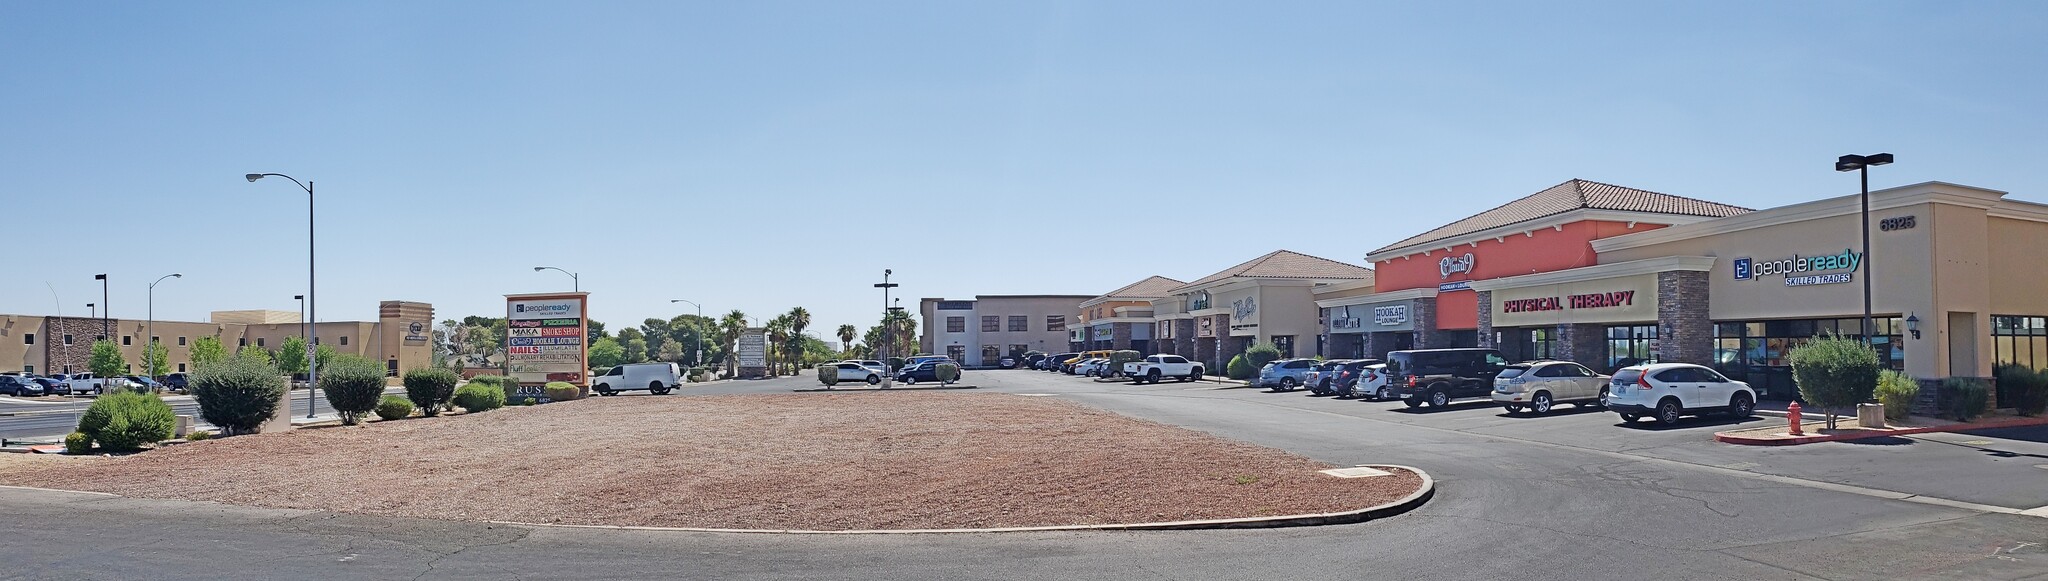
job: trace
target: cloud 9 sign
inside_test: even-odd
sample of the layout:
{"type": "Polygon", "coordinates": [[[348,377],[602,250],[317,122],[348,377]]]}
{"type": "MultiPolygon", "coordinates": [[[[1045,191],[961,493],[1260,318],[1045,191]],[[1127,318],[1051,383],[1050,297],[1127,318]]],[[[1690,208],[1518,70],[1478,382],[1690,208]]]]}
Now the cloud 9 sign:
{"type": "Polygon", "coordinates": [[[563,294],[507,295],[506,372],[523,386],[532,387],[534,397],[541,394],[536,386],[556,381],[587,385],[587,321],[585,317],[587,293],[563,294]]]}
{"type": "Polygon", "coordinates": [[[1754,280],[1767,275],[1783,275],[1785,286],[1804,286],[1853,282],[1853,273],[1860,268],[1863,255],[1846,248],[1842,253],[1818,256],[1795,256],[1785,259],[1757,261],[1750,258],[1737,258],[1732,262],[1735,280],[1754,280]]]}

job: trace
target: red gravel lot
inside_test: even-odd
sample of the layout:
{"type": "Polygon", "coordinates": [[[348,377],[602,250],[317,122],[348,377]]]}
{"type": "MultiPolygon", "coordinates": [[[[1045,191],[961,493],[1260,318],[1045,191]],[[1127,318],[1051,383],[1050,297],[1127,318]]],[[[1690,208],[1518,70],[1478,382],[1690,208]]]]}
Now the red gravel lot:
{"type": "Polygon", "coordinates": [[[261,506],[456,520],[723,528],[827,530],[1008,527],[1149,522],[1333,512],[1359,509],[1403,498],[1420,486],[1420,476],[1404,471],[1388,477],[1341,479],[1315,473],[1331,466],[1284,452],[1102,411],[1053,398],[967,393],[863,393],[605,398],[437,418],[425,418],[202,441],[116,458],[27,457],[0,460],[0,483],[261,506]]]}

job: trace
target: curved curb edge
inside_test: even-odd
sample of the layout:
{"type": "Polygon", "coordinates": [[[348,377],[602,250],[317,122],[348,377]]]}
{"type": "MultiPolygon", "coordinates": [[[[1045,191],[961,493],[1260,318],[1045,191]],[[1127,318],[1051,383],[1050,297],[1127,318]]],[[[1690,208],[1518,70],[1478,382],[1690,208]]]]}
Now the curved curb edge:
{"type": "Polygon", "coordinates": [[[1409,466],[1382,464],[1360,465],[1378,468],[1395,468],[1415,473],[1423,481],[1417,490],[1399,500],[1358,510],[1330,513],[1224,519],[1138,523],[1028,527],[942,529],[801,530],[797,529],[740,529],[677,527],[553,524],[487,520],[481,522],[529,527],[710,533],[793,534],[840,535],[993,533],[1032,532],[1147,530],[1181,530],[1271,528],[1352,524],[1399,515],[1421,506],[1434,497],[1435,481],[1427,472],[1409,466]]]}

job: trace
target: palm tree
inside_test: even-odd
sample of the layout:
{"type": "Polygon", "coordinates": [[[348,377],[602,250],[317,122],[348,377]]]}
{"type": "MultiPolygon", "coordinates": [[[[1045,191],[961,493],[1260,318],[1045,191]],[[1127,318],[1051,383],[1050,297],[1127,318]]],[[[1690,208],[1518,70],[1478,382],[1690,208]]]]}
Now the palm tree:
{"type": "Polygon", "coordinates": [[[803,333],[811,322],[811,315],[805,308],[798,306],[793,308],[784,316],[788,319],[790,330],[789,338],[791,348],[785,350],[785,355],[790,358],[793,370],[801,365],[801,358],[803,351],[801,344],[803,333]]]}
{"type": "Polygon", "coordinates": [[[857,335],[857,330],[855,326],[850,324],[843,324],[837,328],[837,337],[842,341],[842,351],[846,351],[851,352],[854,340],[857,335]]]}
{"type": "MultiPolygon", "coordinates": [[[[782,358],[786,358],[787,344],[791,336],[789,330],[792,322],[786,314],[772,319],[766,326],[770,349],[780,347],[779,351],[783,351],[782,358]]],[[[774,363],[779,359],[771,355],[769,359],[772,367],[780,367],[774,363]]],[[[779,369],[770,373],[779,376],[779,369]]]]}
{"type": "Polygon", "coordinates": [[[747,317],[742,311],[735,309],[721,317],[718,322],[719,329],[725,347],[727,367],[727,376],[730,377],[736,374],[736,347],[737,339],[747,326],[747,317]]]}

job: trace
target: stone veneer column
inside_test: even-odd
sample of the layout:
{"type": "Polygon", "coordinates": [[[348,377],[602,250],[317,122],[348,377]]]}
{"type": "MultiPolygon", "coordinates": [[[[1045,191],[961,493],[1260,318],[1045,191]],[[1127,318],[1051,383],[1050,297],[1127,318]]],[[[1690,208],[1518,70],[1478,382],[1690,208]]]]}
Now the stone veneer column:
{"type": "Polygon", "coordinates": [[[1391,339],[1380,338],[1376,340],[1382,333],[1366,332],[1358,335],[1360,342],[1360,347],[1366,358],[1385,360],[1387,352],[1391,350],[1386,347],[1392,344],[1391,339]]]}
{"type": "Polygon", "coordinates": [[[1701,271],[1666,271],[1657,274],[1659,361],[1708,365],[1714,364],[1712,323],[1709,314],[1708,273],[1701,271]]]}
{"type": "Polygon", "coordinates": [[[1491,291],[1477,291],[1477,312],[1476,343],[1479,348],[1498,348],[1491,319],[1491,291]]]}
{"type": "Polygon", "coordinates": [[[1229,315],[1214,315],[1216,320],[1213,324],[1218,336],[1217,359],[1218,370],[1227,371],[1227,365],[1232,358],[1245,352],[1240,343],[1244,340],[1239,337],[1229,336],[1229,315]]]}
{"type": "Polygon", "coordinates": [[[1197,360],[1195,342],[1195,321],[1191,318],[1186,319],[1177,319],[1172,322],[1174,333],[1174,353],[1190,360],[1197,360]]]}
{"type": "Polygon", "coordinates": [[[1573,361],[1599,372],[1608,372],[1605,348],[1605,327],[1597,324],[1559,324],[1557,328],[1559,335],[1557,343],[1557,359],[1573,361]]]}
{"type": "Polygon", "coordinates": [[[1133,334],[1132,323],[1112,323],[1112,332],[1111,349],[1116,350],[1128,350],[1132,348],[1132,338],[1133,334]]]}
{"type": "Polygon", "coordinates": [[[1410,317],[1414,332],[1413,349],[1428,349],[1446,347],[1450,341],[1449,333],[1439,332],[1436,323],[1436,297],[1414,299],[1410,311],[1410,317]]]}

